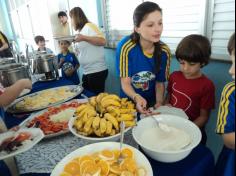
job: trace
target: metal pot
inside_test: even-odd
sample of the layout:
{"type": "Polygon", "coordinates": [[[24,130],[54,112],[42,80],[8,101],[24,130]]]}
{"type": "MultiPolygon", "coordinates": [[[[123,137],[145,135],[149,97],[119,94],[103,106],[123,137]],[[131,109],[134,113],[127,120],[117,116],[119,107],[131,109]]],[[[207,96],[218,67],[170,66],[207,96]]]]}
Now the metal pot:
{"type": "Polygon", "coordinates": [[[34,73],[41,74],[47,73],[50,72],[55,72],[53,71],[57,70],[56,59],[54,55],[48,54],[39,54],[41,55],[37,55],[37,57],[34,61],[34,73]]]}
{"type": "Polygon", "coordinates": [[[28,66],[27,66],[20,64],[6,64],[8,65],[4,65],[0,66],[0,81],[4,87],[7,87],[12,85],[16,82],[21,79],[31,79],[31,77],[29,71],[28,66]]]}

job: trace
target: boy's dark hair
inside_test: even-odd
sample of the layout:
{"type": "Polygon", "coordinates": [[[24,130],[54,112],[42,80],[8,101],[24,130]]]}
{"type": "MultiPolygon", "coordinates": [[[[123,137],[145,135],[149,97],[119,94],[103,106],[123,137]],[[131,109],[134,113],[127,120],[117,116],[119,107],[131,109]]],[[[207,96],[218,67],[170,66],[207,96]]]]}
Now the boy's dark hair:
{"type": "Polygon", "coordinates": [[[36,36],[34,39],[37,45],[40,41],[45,41],[45,38],[42,36],[36,36]]]}
{"type": "Polygon", "coordinates": [[[209,40],[205,37],[201,35],[198,35],[194,34],[186,37],[180,42],[176,50],[176,57],[178,61],[183,60],[188,61],[186,62],[201,63],[202,67],[208,64],[210,59],[211,53],[211,45],[209,40]]]}
{"type": "Polygon", "coordinates": [[[58,19],[60,17],[64,17],[64,16],[68,17],[66,13],[67,12],[61,11],[58,13],[58,19]]]}
{"type": "Polygon", "coordinates": [[[235,32],[230,38],[228,44],[228,51],[230,55],[235,54],[235,32]]]}
{"type": "Polygon", "coordinates": [[[61,42],[65,42],[70,45],[71,45],[71,42],[67,40],[60,40],[58,41],[59,45],[61,42]]]}

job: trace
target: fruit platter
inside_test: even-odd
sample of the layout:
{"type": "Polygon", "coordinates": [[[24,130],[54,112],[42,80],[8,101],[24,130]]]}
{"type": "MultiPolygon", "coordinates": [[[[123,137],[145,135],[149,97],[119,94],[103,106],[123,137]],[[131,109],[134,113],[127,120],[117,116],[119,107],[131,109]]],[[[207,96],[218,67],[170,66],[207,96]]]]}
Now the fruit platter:
{"type": "Polygon", "coordinates": [[[88,145],[77,150],[73,152],[64,158],[55,168],[52,172],[51,176],[69,176],[80,175],[103,176],[114,176],[118,175],[123,176],[153,176],[153,172],[150,164],[146,157],[142,153],[136,149],[128,145],[124,145],[121,151],[119,150],[120,144],[112,142],[102,142],[104,143],[99,143],[88,145]],[[119,160],[120,156],[122,156],[122,160],[119,160]]]}
{"type": "Polygon", "coordinates": [[[14,113],[20,113],[37,111],[42,110],[51,106],[57,105],[70,100],[74,98],[80,94],[83,90],[84,89],[80,86],[75,85],[72,85],[68,86],[64,86],[45,90],[30,94],[17,99],[17,100],[13,102],[7,110],[7,112],[14,113]]]}
{"type": "Polygon", "coordinates": [[[69,102],[61,104],[61,105],[54,106],[42,111],[33,114],[28,118],[26,120],[22,122],[20,126],[24,128],[30,128],[35,127],[39,128],[44,132],[45,136],[45,138],[49,138],[61,135],[69,132],[68,124],[69,120],[73,117],[73,115],[77,108],[87,101],[83,99],[79,100],[73,100],[69,102]]]}
{"type": "Polygon", "coordinates": [[[44,138],[44,134],[43,133],[40,129],[35,128],[31,128],[29,129],[21,129],[17,131],[10,131],[3,133],[0,134],[0,160],[7,159],[5,158],[11,157],[26,151],[30,149],[44,138]]]}
{"type": "Polygon", "coordinates": [[[132,127],[136,125],[136,113],[135,106],[132,102],[125,98],[121,98],[113,94],[102,93],[97,96],[90,98],[88,103],[86,103],[77,108],[75,112],[74,117],[70,120],[69,124],[69,128],[73,134],[79,137],[87,140],[96,141],[115,141],[119,139],[120,133],[120,124],[123,120],[125,122],[126,132],[132,127]]]}

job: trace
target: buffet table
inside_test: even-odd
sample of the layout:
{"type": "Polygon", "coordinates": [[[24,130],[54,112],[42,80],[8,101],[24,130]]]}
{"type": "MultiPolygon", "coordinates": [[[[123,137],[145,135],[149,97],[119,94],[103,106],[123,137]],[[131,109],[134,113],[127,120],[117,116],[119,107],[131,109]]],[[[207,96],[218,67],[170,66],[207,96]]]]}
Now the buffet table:
{"type": "MultiPolygon", "coordinates": [[[[69,133],[64,135],[49,139],[45,139],[28,151],[16,156],[16,161],[19,168],[19,171],[22,176],[49,176],[54,167],[67,155],[78,148],[89,144],[89,142],[80,139],[69,133]]],[[[210,150],[204,146],[199,145],[187,158],[179,162],[169,164],[165,163],[157,162],[149,158],[151,164],[154,172],[154,176],[210,176],[214,175],[214,158],[210,150]]],[[[53,81],[49,83],[34,83],[32,92],[34,92],[49,88],[73,84],[69,81],[61,79],[57,81],[53,81]]],[[[15,116],[6,112],[5,119],[6,125],[10,128],[20,123],[30,115],[28,114],[24,114],[15,116]]],[[[125,136],[125,143],[133,146],[138,147],[133,138],[130,132],[125,136]]],[[[93,96],[94,94],[85,90],[81,93],[89,97],[93,96]]],[[[81,96],[76,98],[82,98],[81,96]]]]}

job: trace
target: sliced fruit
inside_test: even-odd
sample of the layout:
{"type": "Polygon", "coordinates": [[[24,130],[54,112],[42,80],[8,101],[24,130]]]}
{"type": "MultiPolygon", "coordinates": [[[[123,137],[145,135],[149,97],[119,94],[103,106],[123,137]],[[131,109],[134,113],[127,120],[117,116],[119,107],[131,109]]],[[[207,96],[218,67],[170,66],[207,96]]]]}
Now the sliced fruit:
{"type": "Polygon", "coordinates": [[[133,173],[134,172],[137,170],[137,166],[135,160],[131,159],[132,158],[128,158],[126,159],[122,162],[120,166],[123,171],[129,171],[133,173]]]}
{"type": "Polygon", "coordinates": [[[82,175],[92,175],[90,176],[96,175],[100,175],[101,171],[101,168],[95,165],[90,166],[86,167],[82,175]]]}
{"type": "Polygon", "coordinates": [[[79,162],[80,166],[84,161],[94,161],[94,159],[90,156],[86,155],[84,156],[79,159],[79,162]]]}
{"type": "Polygon", "coordinates": [[[69,163],[64,167],[64,170],[65,172],[70,174],[73,175],[80,173],[80,166],[78,162],[75,162],[73,161],[69,163]]]}
{"type": "Polygon", "coordinates": [[[101,152],[100,153],[99,157],[103,160],[107,161],[110,160],[114,160],[114,155],[112,151],[108,150],[104,150],[101,152]]]}
{"type": "Polygon", "coordinates": [[[147,176],[147,173],[145,169],[143,168],[138,168],[138,170],[136,170],[135,174],[136,172],[136,176],[147,176]]]}
{"type": "Polygon", "coordinates": [[[121,167],[117,164],[112,164],[114,165],[110,166],[110,172],[113,172],[111,173],[119,175],[123,172],[122,171],[121,167]]]}
{"type": "Polygon", "coordinates": [[[128,148],[124,148],[126,149],[123,149],[121,153],[124,158],[133,158],[134,156],[134,154],[132,150],[128,148]]]}
{"type": "Polygon", "coordinates": [[[72,175],[66,172],[64,172],[59,175],[61,176],[72,176],[72,175]]]}
{"type": "Polygon", "coordinates": [[[107,176],[110,170],[110,166],[106,161],[100,160],[97,165],[97,166],[101,168],[101,176],[107,176]]]}
{"type": "Polygon", "coordinates": [[[80,165],[80,173],[83,174],[86,168],[92,166],[96,166],[94,161],[90,160],[87,160],[83,161],[80,165]]]}
{"type": "Polygon", "coordinates": [[[120,150],[114,150],[113,153],[116,160],[118,160],[118,159],[120,155],[120,150]]]}
{"type": "Polygon", "coordinates": [[[131,172],[127,171],[123,171],[121,174],[121,176],[133,176],[135,175],[131,172]]]}

